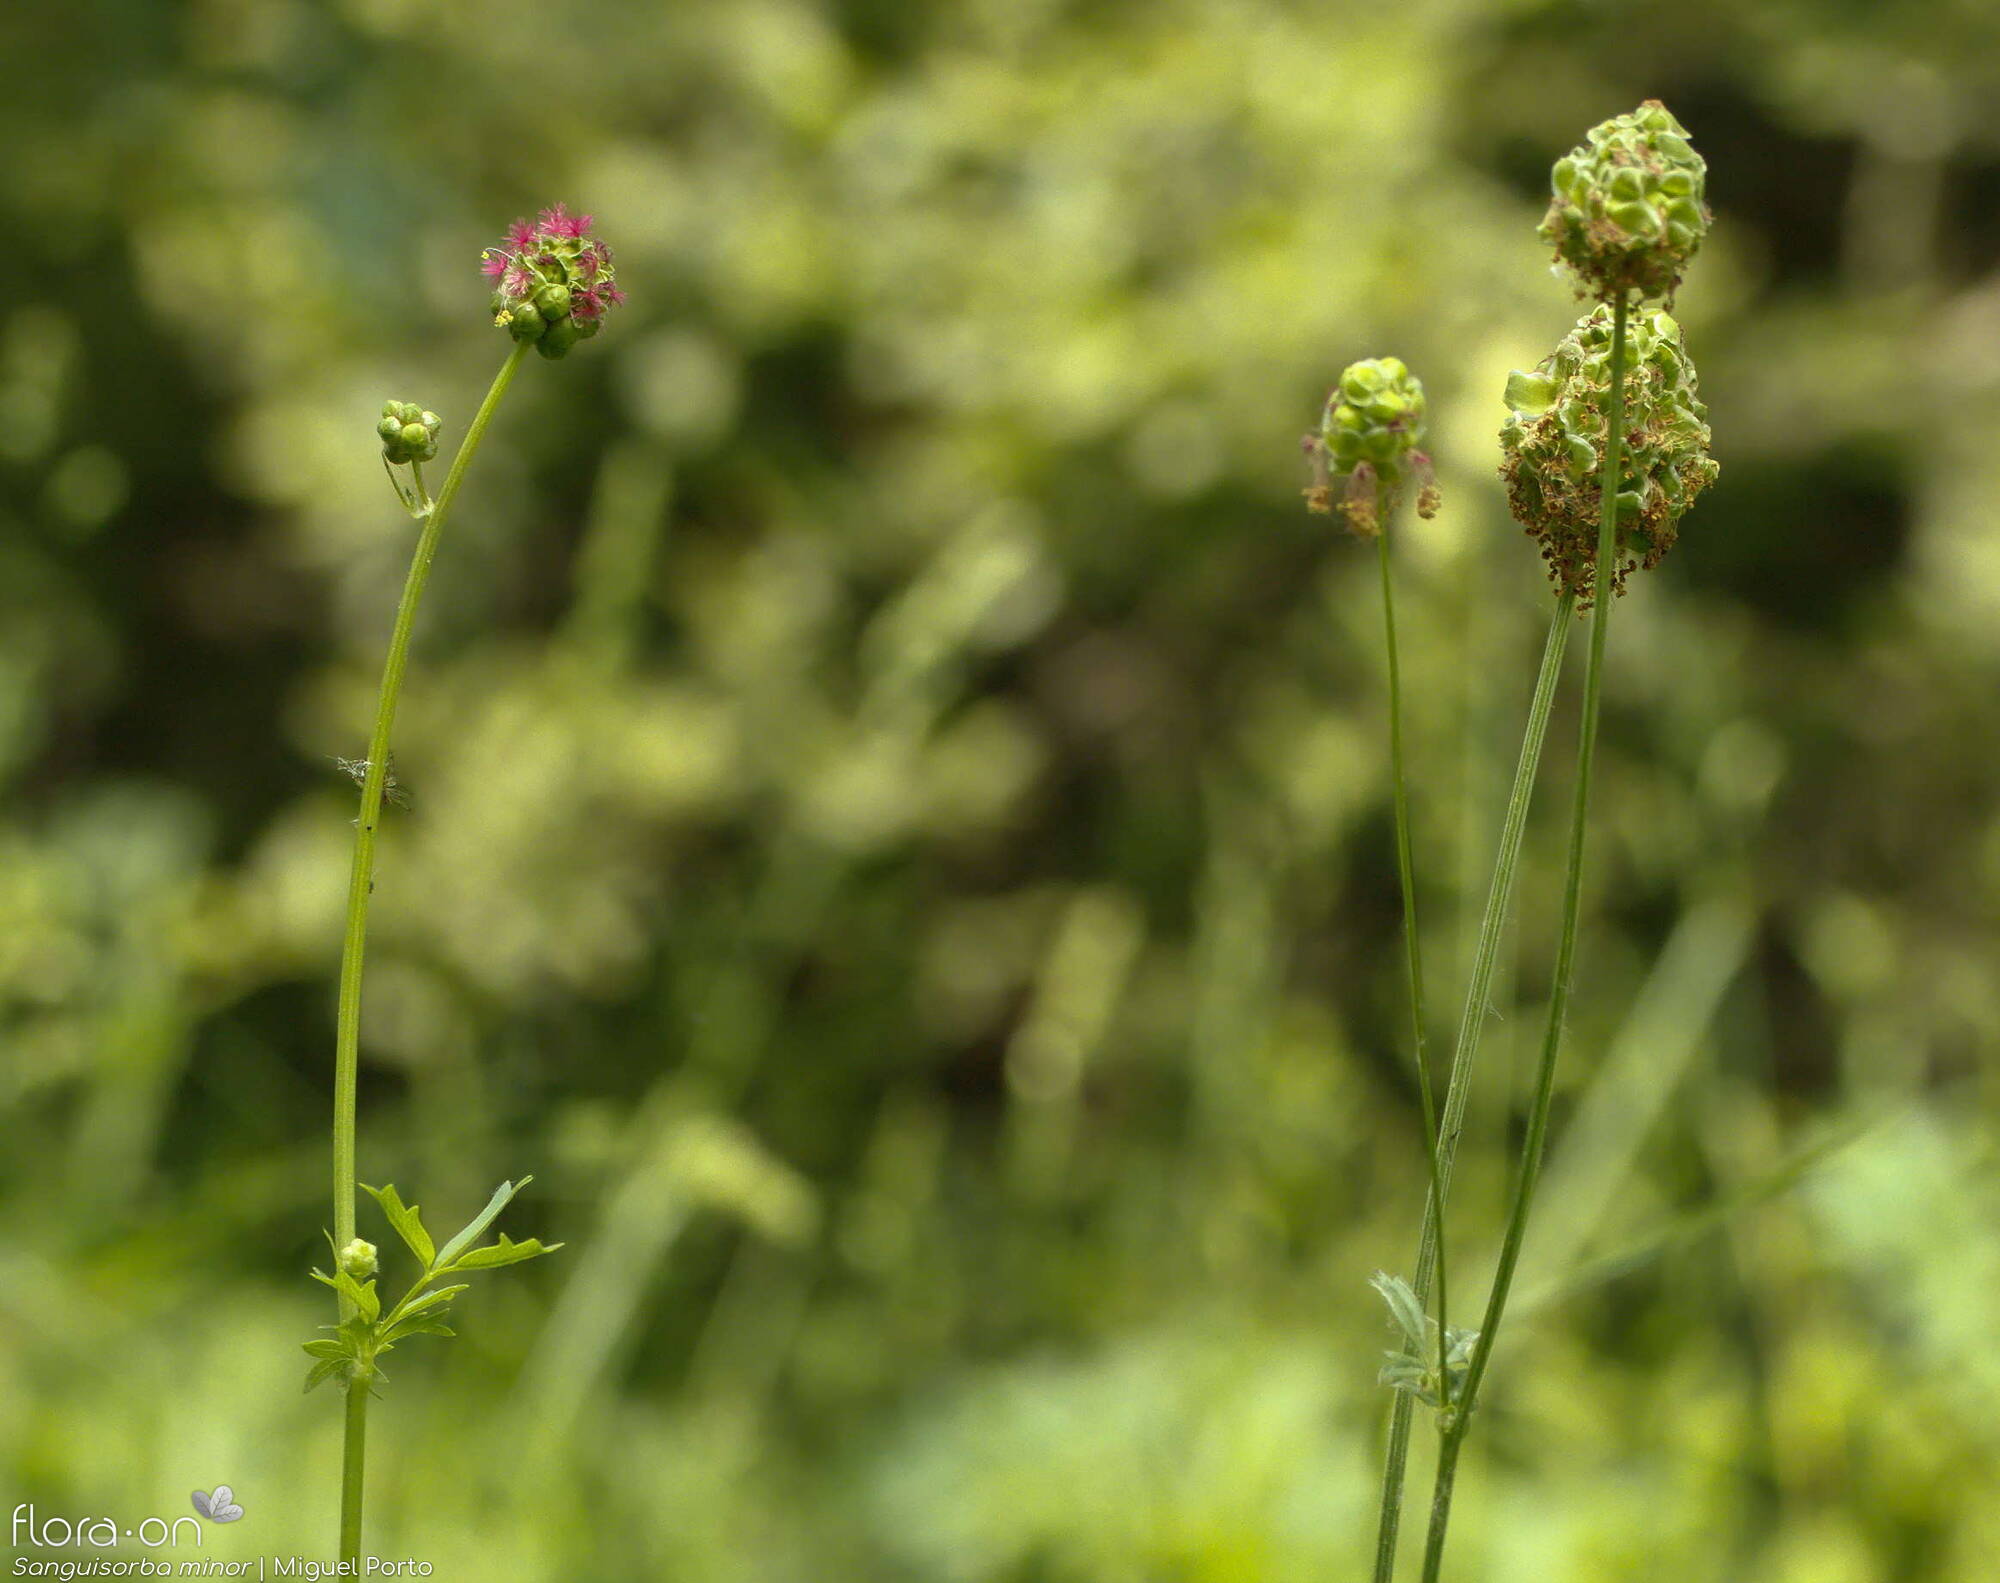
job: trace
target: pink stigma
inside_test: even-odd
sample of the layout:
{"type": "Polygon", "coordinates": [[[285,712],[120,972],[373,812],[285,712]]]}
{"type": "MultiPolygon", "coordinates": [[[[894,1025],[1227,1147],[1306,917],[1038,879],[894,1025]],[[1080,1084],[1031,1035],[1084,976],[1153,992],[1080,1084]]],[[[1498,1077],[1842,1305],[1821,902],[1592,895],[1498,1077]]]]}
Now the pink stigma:
{"type": "Polygon", "coordinates": [[[541,229],[551,236],[562,238],[582,238],[589,230],[593,217],[589,215],[572,216],[564,204],[558,203],[542,212],[539,218],[541,229]]]}

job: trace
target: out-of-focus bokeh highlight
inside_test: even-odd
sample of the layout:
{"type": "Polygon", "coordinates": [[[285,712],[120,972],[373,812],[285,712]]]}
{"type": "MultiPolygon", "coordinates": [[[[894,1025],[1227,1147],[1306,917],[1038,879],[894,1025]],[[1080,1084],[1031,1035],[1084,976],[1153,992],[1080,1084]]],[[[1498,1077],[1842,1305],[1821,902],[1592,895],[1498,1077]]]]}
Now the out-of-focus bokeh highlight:
{"type": "MultiPolygon", "coordinates": [[[[374,1419],[370,1549],[462,1579],[835,1583],[1302,1583],[1365,1575],[1392,1333],[1367,1277],[1410,1267],[1425,1182],[1401,993],[1372,552],[1303,510],[1298,442],[1342,364],[1393,352],[1426,382],[1445,512],[1398,538],[1419,858],[1440,1070],[1551,594],[1494,478],[1504,377],[1547,352],[1579,312],[1535,237],[1550,163],[1599,119],[1660,96],[1707,155],[1717,225],[1679,300],[1723,466],[1671,557],[1617,609],[1580,981],[1541,1213],[1461,1484],[1450,1570],[1494,1583],[1988,1583],[2000,1545],[1999,1201],[2000,879],[2000,16],[1972,5],[1450,0],[1372,7],[1251,0],[568,0],[18,0],[0,12],[0,1111],[0,1511],[171,1517],[220,1480],[247,1510],[202,1555],[332,1552],[338,1404],[299,1393],[325,1249],[333,990],[358,758],[413,529],[382,480],[372,424],[389,396],[441,412],[449,451],[503,354],[476,259],[509,219],[558,200],[595,215],[631,299],[598,340],[523,373],[489,437],[435,570],[397,736],[412,811],[385,823],[367,988],[360,1163],[449,1230],[505,1176],[537,1175],[504,1224],[570,1246],[467,1295],[457,1341],[400,1348],[374,1419]]],[[[1551,740],[1452,1213],[1460,1305],[1489,1270],[1548,973],[1573,746],[1575,666],[1551,740]]],[[[1432,1434],[1420,1423],[1410,1522],[1424,1511],[1432,1434]]]]}

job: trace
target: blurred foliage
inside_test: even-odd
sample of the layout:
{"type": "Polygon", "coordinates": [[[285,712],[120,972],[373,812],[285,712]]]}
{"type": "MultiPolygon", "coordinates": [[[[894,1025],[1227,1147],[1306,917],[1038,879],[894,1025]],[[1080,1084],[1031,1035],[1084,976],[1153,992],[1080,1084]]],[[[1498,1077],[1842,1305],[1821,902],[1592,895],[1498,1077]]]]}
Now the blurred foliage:
{"type": "MultiPolygon", "coordinates": [[[[1239,1583],[1358,1575],[1369,1547],[1387,1328],[1367,1276],[1411,1258],[1424,1178],[1399,1003],[1377,617],[1366,554],[1302,510],[1296,442],[1344,362],[1394,351],[1427,383],[1446,512],[1400,540],[1432,979],[1460,980],[1549,595],[1494,477],[1505,372],[1534,365],[1575,316],[1534,234],[1549,162],[1603,116],[1661,96],[1709,159],[1717,226],[1679,302],[1724,468],[1666,563],[1619,610],[1585,951],[1545,1218],[1461,1489],[1453,1566],[1464,1578],[1983,1582],[2000,1547],[2000,1376],[1984,1337],[2000,1264],[1994,1185],[2000,826],[1987,802],[2000,734],[2000,207],[2000,16],[1964,2],[1429,0],[1395,8],[1237,0],[693,0],[676,6],[447,0],[31,0],[0,10],[0,206],[13,252],[0,328],[0,1501],[137,1517],[226,1479],[248,1512],[207,1554],[331,1551],[337,1415],[297,1390],[325,1197],[333,989],[357,756],[412,530],[380,481],[371,422],[385,396],[420,399],[456,439],[500,356],[475,258],[508,218],[559,198],[598,215],[632,299],[606,336],[516,385],[440,558],[397,737],[414,811],[384,827],[365,1022],[361,1167],[452,1220],[504,1175],[538,1174],[510,1225],[571,1246],[477,1296],[456,1346],[400,1365],[373,1435],[373,1548],[468,1578],[907,1579],[914,1583],[1239,1583]]],[[[1547,976],[1569,736],[1558,723],[1455,1205],[1460,1294],[1494,1249],[1518,1070],[1547,976]]]]}

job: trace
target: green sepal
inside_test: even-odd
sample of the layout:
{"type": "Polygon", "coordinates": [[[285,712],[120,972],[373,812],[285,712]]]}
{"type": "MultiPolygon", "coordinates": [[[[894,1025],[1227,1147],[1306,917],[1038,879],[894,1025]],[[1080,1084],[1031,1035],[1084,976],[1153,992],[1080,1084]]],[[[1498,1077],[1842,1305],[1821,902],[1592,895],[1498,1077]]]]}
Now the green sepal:
{"type": "Polygon", "coordinates": [[[531,303],[525,302],[502,309],[496,321],[504,324],[511,336],[518,341],[534,341],[540,338],[546,327],[544,319],[531,303]]]}
{"type": "Polygon", "coordinates": [[[582,338],[574,319],[566,317],[550,324],[535,344],[537,352],[551,360],[559,359],[582,338]]]}
{"type": "Polygon", "coordinates": [[[1515,370],[1509,374],[1505,389],[1504,399],[1507,407],[1525,415],[1538,415],[1554,402],[1557,391],[1557,382],[1544,373],[1515,370]]]}

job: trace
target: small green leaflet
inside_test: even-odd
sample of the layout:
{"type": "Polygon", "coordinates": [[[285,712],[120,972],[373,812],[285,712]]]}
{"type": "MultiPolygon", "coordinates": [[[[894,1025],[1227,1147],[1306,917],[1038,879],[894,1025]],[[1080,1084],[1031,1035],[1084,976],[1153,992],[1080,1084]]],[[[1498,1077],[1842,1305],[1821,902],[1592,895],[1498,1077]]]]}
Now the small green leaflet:
{"type": "Polygon", "coordinates": [[[457,1255],[481,1235],[513,1197],[533,1180],[533,1176],[526,1176],[518,1183],[504,1182],[497,1188],[484,1209],[439,1252],[436,1263],[439,1268],[451,1265],[457,1255]]]}
{"type": "Polygon", "coordinates": [[[313,1366],[306,1379],[303,1389],[307,1394],[345,1368],[347,1361],[344,1356],[324,1358],[313,1366]]]}
{"type": "Polygon", "coordinates": [[[483,1268],[495,1268],[523,1261],[558,1249],[564,1244],[542,1245],[536,1238],[515,1243],[503,1233],[496,1245],[472,1249],[459,1257],[451,1268],[455,1270],[469,1270],[483,1268]]]}
{"type": "Polygon", "coordinates": [[[360,1184],[378,1203],[394,1229],[427,1271],[434,1265],[436,1257],[435,1247],[430,1235],[420,1220],[417,1206],[403,1204],[393,1183],[379,1189],[365,1184],[360,1184]]]}
{"type": "Polygon", "coordinates": [[[1390,1310],[1393,1319],[1404,1335],[1407,1347],[1412,1351],[1422,1352],[1428,1338],[1430,1324],[1412,1288],[1402,1278],[1378,1271],[1371,1279],[1371,1284],[1383,1298],[1390,1310]]]}

